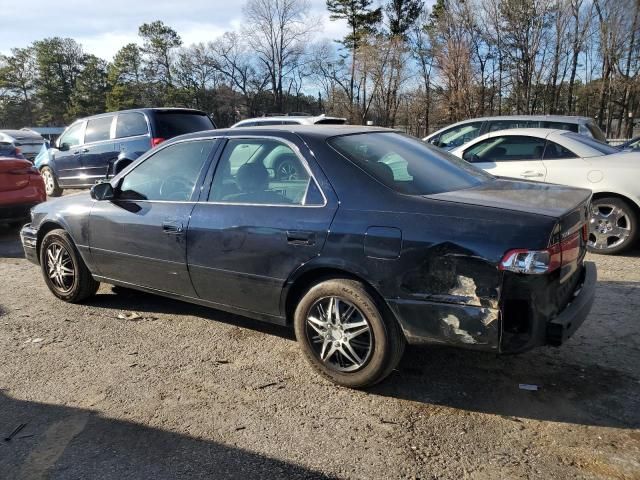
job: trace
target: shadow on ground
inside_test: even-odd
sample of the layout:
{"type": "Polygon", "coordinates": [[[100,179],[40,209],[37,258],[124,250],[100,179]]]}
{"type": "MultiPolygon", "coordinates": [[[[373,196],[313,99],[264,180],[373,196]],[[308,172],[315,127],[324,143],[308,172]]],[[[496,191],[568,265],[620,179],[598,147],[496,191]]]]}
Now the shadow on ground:
{"type": "MultiPolygon", "coordinates": [[[[447,406],[462,410],[493,414],[511,418],[518,417],[540,420],[621,428],[636,428],[640,426],[640,380],[618,370],[615,363],[605,365],[570,363],[553,355],[557,350],[550,347],[544,347],[519,355],[502,356],[453,348],[439,347],[408,347],[399,368],[387,380],[369,390],[373,394],[405,399],[426,404],[447,406]],[[538,385],[538,391],[521,390],[519,384],[538,385]]],[[[182,315],[192,315],[262,332],[291,340],[296,340],[291,329],[153,295],[114,287],[115,295],[98,295],[88,303],[94,307],[182,315]]],[[[601,282],[602,288],[609,289],[613,287],[622,295],[637,292],[637,283],[601,282]]],[[[579,348],[606,348],[598,346],[599,338],[589,339],[589,345],[579,348]]],[[[612,358],[621,360],[627,353],[620,351],[612,358]]],[[[640,352],[632,351],[631,355],[637,355],[640,364],[640,352]]]]}
{"type": "Polygon", "coordinates": [[[21,480],[34,479],[101,478],[110,479],[133,478],[165,479],[188,478],[243,479],[251,478],[277,478],[324,479],[330,477],[294,464],[270,458],[234,447],[124,421],[108,419],[93,411],[25,401],[13,399],[0,391],[0,470],[3,478],[21,480]],[[27,424],[9,441],[4,440],[19,424],[27,424]]]}
{"type": "Polygon", "coordinates": [[[24,258],[24,254],[20,240],[20,236],[19,236],[21,227],[11,226],[0,222],[0,258],[24,258]]]}

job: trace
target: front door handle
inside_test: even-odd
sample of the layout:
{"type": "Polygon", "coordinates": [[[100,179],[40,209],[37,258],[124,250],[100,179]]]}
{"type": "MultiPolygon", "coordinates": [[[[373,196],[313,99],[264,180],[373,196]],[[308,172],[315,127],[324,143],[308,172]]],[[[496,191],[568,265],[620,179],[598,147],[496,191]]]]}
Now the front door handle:
{"type": "Polygon", "coordinates": [[[521,177],[528,178],[543,177],[543,173],[538,172],[534,171],[525,171],[521,173],[521,177]]]}
{"type": "Polygon", "coordinates": [[[287,240],[289,244],[296,245],[315,245],[315,236],[314,232],[302,231],[287,231],[287,240]]]}
{"type": "Polygon", "coordinates": [[[184,228],[182,224],[181,223],[173,222],[163,222],[162,226],[163,230],[164,233],[174,235],[182,235],[184,232],[184,228]]]}

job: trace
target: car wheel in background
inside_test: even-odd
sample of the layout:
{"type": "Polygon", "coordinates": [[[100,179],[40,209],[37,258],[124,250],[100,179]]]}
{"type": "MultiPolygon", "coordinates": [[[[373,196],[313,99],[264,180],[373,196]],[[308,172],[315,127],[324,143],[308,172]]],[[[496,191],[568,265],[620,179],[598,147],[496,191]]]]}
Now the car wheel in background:
{"type": "Polygon", "coordinates": [[[72,303],[80,302],[95,294],[99,287],[99,282],[95,281],[78,252],[67,232],[61,229],[56,229],[47,233],[43,239],[40,249],[40,265],[46,283],[51,292],[57,297],[65,301],[72,303]]]}
{"type": "Polygon", "coordinates": [[[589,226],[588,248],[592,253],[609,254],[619,254],[634,244],[637,237],[637,214],[630,204],[623,200],[615,197],[604,197],[593,200],[591,206],[591,216],[589,226]]]}
{"type": "Polygon", "coordinates": [[[288,160],[284,160],[278,164],[275,170],[275,175],[278,180],[285,180],[283,181],[298,180],[300,171],[298,171],[300,167],[295,162],[288,160]]]}
{"type": "Polygon", "coordinates": [[[362,283],[347,279],[332,279],[316,284],[301,299],[295,311],[294,324],[297,339],[307,359],[323,376],[340,385],[355,388],[362,388],[375,384],[383,379],[396,367],[402,356],[405,344],[405,338],[397,322],[386,315],[362,283]]]}
{"type": "Polygon", "coordinates": [[[59,186],[56,178],[52,170],[48,167],[43,167],[41,170],[41,175],[44,181],[46,194],[50,197],[57,197],[61,195],[63,190],[59,186]]]}

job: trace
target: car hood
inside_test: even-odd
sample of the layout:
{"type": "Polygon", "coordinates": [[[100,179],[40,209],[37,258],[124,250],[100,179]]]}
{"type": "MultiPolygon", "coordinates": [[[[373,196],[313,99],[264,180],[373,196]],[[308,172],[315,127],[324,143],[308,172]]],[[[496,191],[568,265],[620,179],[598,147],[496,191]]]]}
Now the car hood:
{"type": "Polygon", "coordinates": [[[472,188],[448,192],[427,196],[427,198],[452,202],[505,209],[559,218],[582,203],[586,202],[592,194],[590,190],[558,185],[535,182],[521,181],[502,179],[495,179],[472,188]]]}

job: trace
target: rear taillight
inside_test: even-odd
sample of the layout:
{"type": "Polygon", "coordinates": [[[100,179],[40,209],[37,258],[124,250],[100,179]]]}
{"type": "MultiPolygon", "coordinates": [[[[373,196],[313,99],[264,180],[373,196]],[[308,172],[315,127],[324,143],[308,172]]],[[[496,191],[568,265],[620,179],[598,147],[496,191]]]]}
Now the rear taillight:
{"type": "Polygon", "coordinates": [[[508,251],[503,257],[499,265],[500,270],[526,274],[542,274],[549,273],[575,260],[579,257],[581,248],[581,236],[584,236],[584,228],[567,237],[559,243],[557,243],[544,250],[536,250],[516,249],[508,251]]]}
{"type": "Polygon", "coordinates": [[[154,139],[153,137],[151,141],[152,147],[155,147],[160,144],[166,140],[165,138],[155,137],[154,139]]]}

